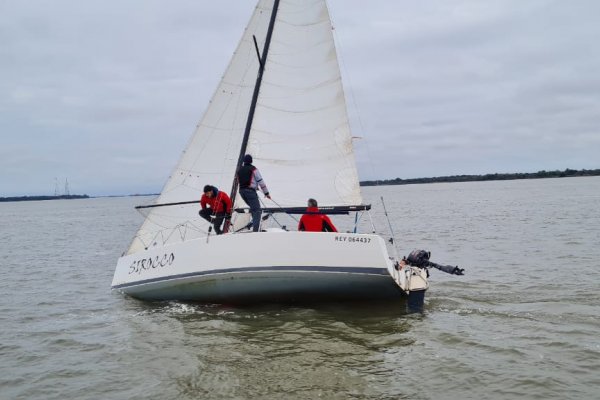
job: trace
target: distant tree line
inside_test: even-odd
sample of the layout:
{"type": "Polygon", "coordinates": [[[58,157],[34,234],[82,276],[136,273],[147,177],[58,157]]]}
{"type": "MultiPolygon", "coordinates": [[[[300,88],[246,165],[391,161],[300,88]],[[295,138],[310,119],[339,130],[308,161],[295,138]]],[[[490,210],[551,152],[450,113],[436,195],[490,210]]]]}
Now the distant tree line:
{"type": "Polygon", "coordinates": [[[507,180],[526,179],[557,178],[568,177],[591,176],[600,176],[600,169],[588,170],[584,169],[580,170],[575,170],[567,168],[563,171],[558,170],[552,171],[546,171],[544,170],[533,173],[500,173],[480,175],[460,175],[437,177],[404,179],[398,178],[386,180],[360,181],[361,186],[392,185],[414,184],[444,182],[459,182],[482,181],[507,180]]]}
{"type": "Polygon", "coordinates": [[[49,200],[68,199],[82,199],[89,198],[89,195],[61,195],[59,196],[28,196],[6,197],[0,197],[0,202],[29,201],[49,200]]]}

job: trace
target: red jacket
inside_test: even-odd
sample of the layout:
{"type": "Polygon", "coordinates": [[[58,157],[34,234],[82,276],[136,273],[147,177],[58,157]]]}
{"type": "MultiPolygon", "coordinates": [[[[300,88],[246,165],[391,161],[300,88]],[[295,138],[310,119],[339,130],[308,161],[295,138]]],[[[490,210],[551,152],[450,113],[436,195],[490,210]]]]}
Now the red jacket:
{"type": "MultiPolygon", "coordinates": [[[[324,232],[337,232],[337,230],[328,216],[323,214],[304,214],[299,221],[298,230],[301,231],[324,232]]],[[[320,210],[316,207],[308,207],[307,210],[308,213],[316,213],[320,210]]]]}
{"type": "Polygon", "coordinates": [[[208,205],[211,209],[213,214],[222,213],[231,214],[232,208],[232,204],[231,200],[227,194],[219,190],[215,197],[213,190],[213,197],[209,198],[206,194],[203,194],[200,201],[202,209],[206,209],[208,205]]]}

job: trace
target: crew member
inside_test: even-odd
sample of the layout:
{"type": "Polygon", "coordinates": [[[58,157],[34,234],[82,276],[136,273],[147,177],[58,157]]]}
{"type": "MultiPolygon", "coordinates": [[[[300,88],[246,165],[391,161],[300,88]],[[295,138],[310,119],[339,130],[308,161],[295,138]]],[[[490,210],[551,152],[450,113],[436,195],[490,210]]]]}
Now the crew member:
{"type": "Polygon", "coordinates": [[[337,232],[337,230],[328,216],[324,214],[319,214],[318,204],[316,200],[311,198],[312,199],[308,199],[308,204],[307,213],[302,216],[299,222],[298,229],[300,231],[325,232],[337,232]]]}
{"type": "Polygon", "coordinates": [[[209,222],[213,222],[213,224],[216,234],[219,235],[227,231],[231,217],[232,207],[232,203],[230,197],[224,192],[220,191],[214,186],[206,185],[203,190],[204,193],[200,199],[201,209],[198,214],[209,222]],[[224,220],[226,221],[224,231],[220,229],[224,220]]]}
{"type": "Polygon", "coordinates": [[[236,175],[238,180],[239,188],[239,192],[242,198],[249,207],[252,218],[253,232],[259,232],[261,213],[262,213],[259,199],[257,193],[259,186],[266,198],[271,199],[268,189],[258,169],[252,165],[253,160],[251,154],[246,154],[243,159],[243,164],[238,170],[236,175]]]}

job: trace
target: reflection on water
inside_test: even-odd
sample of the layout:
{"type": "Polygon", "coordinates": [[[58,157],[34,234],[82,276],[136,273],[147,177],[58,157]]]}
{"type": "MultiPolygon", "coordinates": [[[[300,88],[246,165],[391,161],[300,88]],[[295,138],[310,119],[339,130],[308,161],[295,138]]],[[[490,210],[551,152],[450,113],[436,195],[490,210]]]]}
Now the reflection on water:
{"type": "MultiPolygon", "coordinates": [[[[423,316],[407,316],[404,311],[406,305],[401,301],[384,303],[327,304],[310,307],[267,305],[237,308],[214,305],[208,306],[189,303],[140,303],[139,317],[146,317],[143,323],[156,327],[152,318],[158,316],[160,326],[172,332],[171,340],[178,335],[184,342],[175,347],[185,348],[189,364],[185,373],[170,376],[169,383],[181,398],[195,398],[200,395],[205,398],[242,397],[252,398],[266,396],[293,398],[346,398],[356,396],[379,396],[378,385],[385,387],[387,394],[394,383],[388,380],[399,366],[393,357],[413,344],[414,340],[408,333],[412,324],[423,316]],[[163,323],[164,318],[171,320],[167,324],[163,323]],[[176,320],[177,330],[172,326],[176,320]]],[[[140,332],[140,327],[136,326],[134,330],[140,332]]],[[[403,394],[398,387],[397,395],[403,394]]]]}

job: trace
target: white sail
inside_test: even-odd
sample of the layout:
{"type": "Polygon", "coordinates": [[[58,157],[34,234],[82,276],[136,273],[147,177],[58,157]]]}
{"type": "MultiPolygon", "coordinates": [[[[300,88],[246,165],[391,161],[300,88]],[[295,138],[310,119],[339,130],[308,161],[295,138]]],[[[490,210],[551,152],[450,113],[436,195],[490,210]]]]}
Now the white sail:
{"type": "Polygon", "coordinates": [[[247,151],[254,156],[254,163],[260,170],[274,199],[282,206],[305,206],[307,198],[312,197],[318,199],[320,205],[351,205],[362,204],[341,77],[335,48],[331,22],[325,1],[282,0],[278,12],[247,151]]]}
{"type": "MultiPolygon", "coordinates": [[[[304,206],[308,197],[318,198],[320,205],[342,205],[361,204],[361,199],[342,84],[327,6],[324,0],[282,0],[279,5],[262,83],[246,152],[252,154],[274,198],[281,206],[304,206]]],[[[157,200],[157,204],[184,202],[200,199],[204,185],[211,184],[228,193],[232,186],[259,67],[259,63],[253,40],[254,35],[262,52],[273,8],[274,0],[260,0],[227,69],[197,129],[157,200]]],[[[204,237],[209,224],[198,216],[199,204],[192,204],[152,208],[129,248],[129,254],[151,247],[204,237]]],[[[238,195],[235,207],[246,206],[238,195]]]]}

